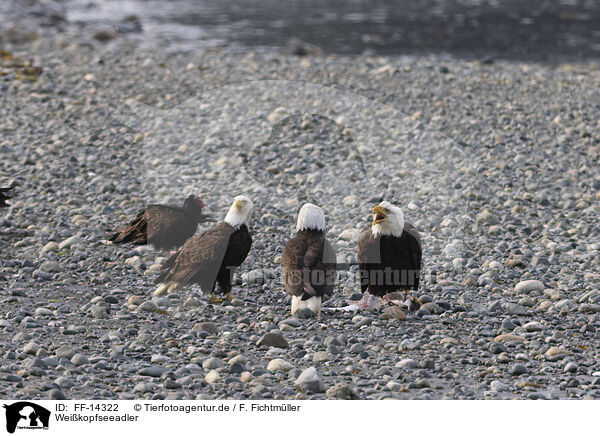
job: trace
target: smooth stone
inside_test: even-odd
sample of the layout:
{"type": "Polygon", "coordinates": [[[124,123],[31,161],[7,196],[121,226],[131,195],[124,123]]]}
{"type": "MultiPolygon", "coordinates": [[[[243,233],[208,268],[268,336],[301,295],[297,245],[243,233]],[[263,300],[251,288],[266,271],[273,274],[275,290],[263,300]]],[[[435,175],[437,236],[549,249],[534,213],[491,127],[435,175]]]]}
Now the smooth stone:
{"type": "Polygon", "coordinates": [[[518,283],[515,287],[515,292],[518,294],[528,294],[535,291],[541,292],[546,288],[541,281],[535,280],[525,280],[518,283]]]}
{"type": "Polygon", "coordinates": [[[298,319],[310,319],[315,317],[315,313],[309,308],[301,308],[303,309],[299,309],[294,313],[294,317],[298,319]]]}
{"type": "Polygon", "coordinates": [[[207,359],[202,363],[202,367],[205,369],[211,369],[209,370],[220,368],[225,366],[221,359],[214,357],[210,357],[212,358],[207,359]]]}
{"type": "Polygon", "coordinates": [[[295,382],[295,386],[299,391],[304,392],[310,392],[319,393],[325,391],[323,383],[316,368],[313,366],[304,370],[298,377],[295,382]]]}
{"type": "Polygon", "coordinates": [[[57,358],[65,358],[71,360],[76,353],[71,347],[65,345],[60,347],[55,350],[55,354],[57,358]]]}
{"type": "Polygon", "coordinates": [[[320,351],[313,354],[313,362],[317,363],[322,362],[328,361],[331,357],[328,351],[320,351]]]}
{"type": "Polygon", "coordinates": [[[528,332],[533,332],[542,331],[543,329],[542,324],[536,321],[532,321],[523,325],[523,328],[528,332]]]}
{"type": "Polygon", "coordinates": [[[555,356],[566,354],[570,354],[570,352],[559,347],[555,346],[553,346],[546,351],[545,355],[552,357],[555,356]]]}
{"type": "Polygon", "coordinates": [[[51,389],[48,393],[48,397],[52,400],[66,400],[66,397],[64,393],[59,389],[51,389]]]}
{"type": "Polygon", "coordinates": [[[506,384],[500,381],[496,380],[495,380],[490,383],[490,389],[495,392],[502,392],[509,391],[510,387],[506,384]]]}
{"type": "Polygon", "coordinates": [[[154,365],[140,369],[139,374],[143,376],[159,377],[168,370],[164,367],[159,365],[154,365]]]}
{"type": "Polygon", "coordinates": [[[145,302],[139,305],[139,310],[146,312],[157,312],[160,310],[157,304],[152,301],[145,301],[145,302]]]}
{"type": "Polygon", "coordinates": [[[273,372],[281,371],[284,372],[288,372],[296,368],[295,367],[295,366],[281,358],[277,358],[270,361],[267,367],[267,370],[273,372]]]}
{"type": "Polygon", "coordinates": [[[399,368],[408,369],[413,369],[418,367],[418,363],[414,360],[409,358],[405,359],[403,359],[398,362],[395,366],[399,368]]]}
{"type": "Polygon", "coordinates": [[[84,355],[79,353],[74,355],[71,359],[71,363],[76,366],[81,366],[90,363],[89,359],[84,355]]]}
{"type": "Polygon", "coordinates": [[[524,374],[525,374],[529,373],[527,369],[523,364],[517,363],[511,367],[510,372],[511,375],[516,376],[524,374]]]}
{"type": "Polygon", "coordinates": [[[257,343],[258,346],[267,346],[279,348],[288,348],[289,346],[287,341],[281,334],[277,333],[270,333],[265,334],[257,343]]]}
{"type": "Polygon", "coordinates": [[[211,384],[217,383],[221,380],[221,376],[219,372],[215,370],[211,370],[205,377],[205,379],[206,383],[211,384]]]}
{"type": "Polygon", "coordinates": [[[493,341],[500,342],[510,342],[512,341],[525,342],[525,338],[522,337],[514,334],[503,334],[496,336],[493,341]]]}
{"type": "Polygon", "coordinates": [[[579,368],[579,367],[576,362],[568,362],[564,368],[564,372],[573,373],[577,372],[579,368]]]}
{"type": "Polygon", "coordinates": [[[59,244],[56,242],[53,241],[49,242],[42,247],[42,252],[55,252],[59,251],[59,244]]]}

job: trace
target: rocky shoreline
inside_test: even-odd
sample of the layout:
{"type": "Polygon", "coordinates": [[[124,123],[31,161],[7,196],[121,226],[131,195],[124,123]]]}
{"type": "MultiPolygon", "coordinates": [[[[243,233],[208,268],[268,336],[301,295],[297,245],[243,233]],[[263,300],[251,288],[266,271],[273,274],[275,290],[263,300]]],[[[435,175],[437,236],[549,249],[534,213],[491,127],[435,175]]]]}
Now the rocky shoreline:
{"type": "Polygon", "coordinates": [[[16,186],[11,209],[0,211],[0,297],[4,308],[0,322],[0,388],[5,398],[194,399],[291,399],[358,398],[363,399],[600,398],[600,193],[599,64],[593,63],[548,65],[516,62],[459,61],[447,57],[295,56],[272,53],[240,53],[224,47],[183,54],[143,49],[124,36],[105,44],[96,39],[50,32],[42,38],[5,35],[0,67],[1,108],[0,181],[16,186]],[[151,249],[106,245],[107,234],[148,201],[176,202],[192,192],[202,195],[212,217],[221,220],[233,196],[244,192],[256,205],[252,226],[255,244],[237,279],[232,303],[210,306],[194,287],[166,297],[152,297],[152,282],[165,256],[151,249]],[[356,313],[338,310],[358,297],[354,263],[357,232],[368,224],[367,213],[382,193],[402,203],[407,219],[422,230],[427,277],[418,296],[424,304],[421,310],[400,315],[383,309],[356,313]],[[327,213],[329,234],[343,264],[338,287],[321,319],[289,318],[289,306],[278,275],[280,250],[290,235],[299,205],[308,199],[317,200],[327,213]],[[315,112],[297,114],[294,110],[314,103],[315,112]],[[148,105],[131,109],[130,98],[148,105]]]}

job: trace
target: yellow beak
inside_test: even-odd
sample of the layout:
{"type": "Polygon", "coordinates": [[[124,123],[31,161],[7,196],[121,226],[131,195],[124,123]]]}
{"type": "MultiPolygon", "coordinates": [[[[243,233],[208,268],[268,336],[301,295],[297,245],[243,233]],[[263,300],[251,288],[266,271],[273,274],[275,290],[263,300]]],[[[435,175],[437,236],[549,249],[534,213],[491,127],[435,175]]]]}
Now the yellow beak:
{"type": "Polygon", "coordinates": [[[235,208],[241,208],[242,206],[242,201],[240,200],[235,200],[234,205],[235,208]]]}
{"type": "Polygon", "coordinates": [[[387,218],[387,214],[384,212],[383,208],[379,206],[374,206],[373,211],[374,219],[372,224],[374,225],[379,223],[383,221],[387,218]]]}

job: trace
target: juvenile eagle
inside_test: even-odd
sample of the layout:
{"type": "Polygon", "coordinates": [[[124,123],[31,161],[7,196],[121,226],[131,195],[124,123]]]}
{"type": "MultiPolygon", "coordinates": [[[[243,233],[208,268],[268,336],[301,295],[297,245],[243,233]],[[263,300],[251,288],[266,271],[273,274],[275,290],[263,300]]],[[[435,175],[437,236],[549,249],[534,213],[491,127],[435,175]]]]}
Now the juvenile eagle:
{"type": "Polygon", "coordinates": [[[150,244],[158,249],[167,251],[182,246],[196,231],[198,224],[206,218],[201,214],[205,206],[201,198],[196,196],[188,196],[181,207],[170,205],[152,204],[137,213],[137,217],[127,225],[119,229],[109,238],[115,245],[130,242],[136,245],[150,244]]]}
{"type": "Polygon", "coordinates": [[[323,295],[332,295],[335,284],[336,276],[336,254],[331,244],[325,237],[325,217],[321,208],[313,204],[305,203],[299,212],[296,229],[298,233],[285,246],[282,253],[281,262],[282,279],[286,292],[292,296],[291,311],[293,316],[299,309],[310,308],[316,317],[320,314],[323,295]]]}
{"type": "Polygon", "coordinates": [[[371,225],[360,234],[358,244],[358,259],[362,292],[368,291],[373,295],[381,297],[396,291],[404,291],[417,290],[419,285],[422,256],[421,241],[419,233],[413,225],[405,223],[402,210],[386,201],[383,201],[373,209],[374,220],[371,225]]]}
{"type": "Polygon", "coordinates": [[[253,208],[253,202],[247,197],[242,195],[236,197],[224,220],[213,227],[188,239],[180,250],[169,258],[164,264],[162,274],[156,279],[155,283],[160,283],[153,295],[161,295],[172,292],[184,286],[194,283],[199,284],[203,292],[212,294],[209,301],[213,303],[223,301],[216,298],[214,291],[217,282],[222,293],[227,293],[227,298],[232,301],[231,283],[234,270],[241,265],[246,258],[251,248],[252,240],[248,227],[253,208]]]}

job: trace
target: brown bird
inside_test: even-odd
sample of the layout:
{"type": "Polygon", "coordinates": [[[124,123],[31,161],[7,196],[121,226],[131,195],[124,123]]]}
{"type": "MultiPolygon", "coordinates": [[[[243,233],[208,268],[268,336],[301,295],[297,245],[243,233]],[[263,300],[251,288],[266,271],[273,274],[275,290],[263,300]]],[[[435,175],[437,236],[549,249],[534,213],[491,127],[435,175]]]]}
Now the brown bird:
{"type": "Polygon", "coordinates": [[[130,242],[136,245],[150,244],[160,250],[171,250],[182,246],[196,231],[198,224],[207,219],[202,213],[205,206],[201,198],[196,196],[188,196],[181,207],[170,205],[152,204],[137,213],[136,218],[127,225],[119,229],[108,239],[115,244],[121,244],[130,242]]]}
{"type": "Polygon", "coordinates": [[[292,296],[291,309],[292,316],[299,310],[307,308],[311,310],[315,316],[320,315],[322,300],[324,296],[330,296],[335,286],[337,272],[336,267],[336,253],[330,242],[325,237],[325,217],[321,208],[311,203],[305,203],[299,212],[296,229],[297,233],[284,247],[281,258],[282,279],[286,292],[292,296]]]}
{"type": "Polygon", "coordinates": [[[0,207],[9,207],[9,205],[6,201],[12,198],[12,192],[12,188],[8,187],[0,187],[0,207]]]}
{"type": "Polygon", "coordinates": [[[222,293],[227,293],[227,298],[232,301],[231,283],[234,270],[241,265],[246,258],[251,248],[252,240],[248,227],[253,208],[253,204],[250,199],[244,196],[237,196],[224,221],[205,231],[188,239],[181,249],[165,262],[162,273],[154,282],[160,284],[153,295],[162,295],[173,292],[181,287],[194,283],[199,284],[204,294],[211,293],[210,302],[214,303],[222,301],[216,298],[214,291],[217,283],[222,293]]]}

